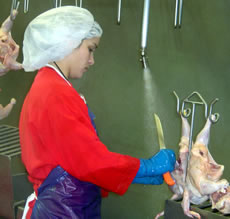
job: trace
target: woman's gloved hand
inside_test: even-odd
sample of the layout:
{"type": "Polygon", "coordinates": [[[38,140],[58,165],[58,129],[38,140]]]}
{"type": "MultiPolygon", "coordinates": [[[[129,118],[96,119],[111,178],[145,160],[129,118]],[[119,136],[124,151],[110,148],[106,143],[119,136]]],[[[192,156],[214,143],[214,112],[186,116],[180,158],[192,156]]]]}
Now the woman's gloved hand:
{"type": "Polygon", "coordinates": [[[134,184],[138,184],[153,185],[158,185],[163,184],[163,176],[161,175],[157,175],[159,176],[149,177],[145,177],[141,178],[135,177],[132,183],[134,184]]]}
{"type": "Polygon", "coordinates": [[[163,174],[169,171],[170,172],[172,172],[174,169],[176,158],[174,151],[170,149],[163,149],[149,159],[140,159],[140,167],[135,178],[139,178],[148,177],[158,176],[163,174]]]}

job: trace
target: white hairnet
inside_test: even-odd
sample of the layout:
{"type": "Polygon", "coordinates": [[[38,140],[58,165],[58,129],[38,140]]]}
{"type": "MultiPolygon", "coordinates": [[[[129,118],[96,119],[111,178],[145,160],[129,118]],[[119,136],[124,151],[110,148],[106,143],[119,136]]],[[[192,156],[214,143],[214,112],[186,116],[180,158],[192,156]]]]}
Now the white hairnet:
{"type": "Polygon", "coordinates": [[[64,7],[55,8],[47,11],[38,16],[30,22],[26,29],[24,36],[23,45],[23,67],[25,71],[33,71],[39,69],[44,66],[50,62],[60,60],[71,53],[74,49],[78,47],[84,39],[89,39],[95,37],[100,37],[102,34],[102,30],[98,23],[94,21],[93,15],[87,10],[79,7],[73,6],[62,6],[64,7]]]}

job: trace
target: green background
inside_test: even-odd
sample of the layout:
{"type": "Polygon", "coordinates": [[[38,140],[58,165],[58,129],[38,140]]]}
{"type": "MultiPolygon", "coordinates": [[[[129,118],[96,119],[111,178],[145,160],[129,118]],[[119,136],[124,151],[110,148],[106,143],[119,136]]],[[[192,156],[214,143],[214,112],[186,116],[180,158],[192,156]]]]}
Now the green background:
{"type": "MultiPolygon", "coordinates": [[[[83,0],[83,6],[91,11],[104,30],[103,36],[95,55],[96,64],[88,71],[80,81],[72,80],[73,86],[85,96],[90,107],[96,116],[96,123],[102,142],[106,144],[111,151],[129,155],[140,158],[148,158],[159,150],[153,113],[157,113],[162,122],[167,147],[174,149],[177,154],[181,126],[179,117],[176,111],[176,99],[172,92],[176,91],[181,101],[194,91],[198,91],[209,105],[214,98],[219,98],[213,110],[220,114],[220,119],[212,128],[209,148],[212,155],[218,163],[225,165],[224,177],[228,179],[230,171],[229,158],[229,131],[230,113],[229,95],[230,87],[229,80],[230,26],[229,22],[230,18],[229,10],[230,6],[230,0],[184,0],[182,25],[180,29],[174,27],[174,15],[175,1],[165,0],[151,1],[147,50],[148,60],[150,68],[150,78],[145,81],[142,65],[140,61],[141,29],[143,5],[143,1],[137,0],[122,0],[121,25],[116,25],[118,0],[83,0]]],[[[102,202],[102,218],[133,218],[138,219],[151,218],[164,208],[164,201],[172,196],[166,184],[159,186],[131,185],[124,197],[112,194],[102,202]]],[[[12,125],[18,127],[19,116],[23,101],[37,72],[12,71],[0,78],[0,103],[6,105],[13,96],[17,99],[17,103],[8,117],[0,121],[0,124],[12,125]]],[[[23,11],[23,0],[20,6],[18,15],[12,30],[12,35],[15,41],[22,47],[24,30],[31,19],[54,6],[52,0],[30,0],[29,11],[26,15],[23,11]]],[[[204,107],[198,105],[195,112],[194,129],[194,138],[205,122],[204,107]]],[[[0,21],[3,22],[10,13],[11,1],[0,0],[0,21]]],[[[63,3],[73,5],[74,1],[63,1],[63,3]]],[[[22,49],[18,61],[22,62],[22,49]]]]}

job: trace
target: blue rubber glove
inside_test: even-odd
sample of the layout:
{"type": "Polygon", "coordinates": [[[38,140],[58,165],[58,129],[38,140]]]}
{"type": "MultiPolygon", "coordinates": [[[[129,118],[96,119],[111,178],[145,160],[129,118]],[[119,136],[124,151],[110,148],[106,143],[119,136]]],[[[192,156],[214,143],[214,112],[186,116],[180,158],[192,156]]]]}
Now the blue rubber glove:
{"type": "Polygon", "coordinates": [[[140,159],[140,167],[135,178],[151,177],[154,176],[161,175],[169,171],[170,172],[174,170],[175,163],[176,161],[176,157],[174,151],[170,149],[163,149],[149,159],[140,159]]]}
{"type": "Polygon", "coordinates": [[[139,178],[135,177],[132,183],[134,184],[138,184],[153,185],[159,185],[163,183],[163,177],[162,175],[158,175],[158,176],[151,177],[147,177],[139,178]]]}

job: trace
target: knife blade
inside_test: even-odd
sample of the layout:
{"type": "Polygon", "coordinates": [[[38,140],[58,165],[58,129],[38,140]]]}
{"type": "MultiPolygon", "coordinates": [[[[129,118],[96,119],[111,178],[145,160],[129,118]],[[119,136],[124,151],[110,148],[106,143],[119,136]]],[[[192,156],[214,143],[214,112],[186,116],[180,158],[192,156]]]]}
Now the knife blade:
{"type": "MultiPolygon", "coordinates": [[[[157,132],[159,145],[160,147],[160,149],[166,149],[165,143],[164,139],[163,130],[159,116],[156,114],[154,114],[155,121],[156,125],[157,132]]],[[[173,186],[175,183],[175,182],[171,176],[170,172],[166,172],[168,173],[164,173],[163,176],[164,180],[169,186],[173,186]]]]}

